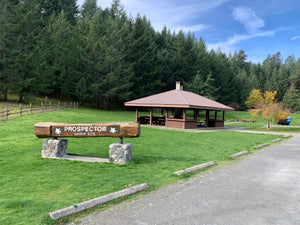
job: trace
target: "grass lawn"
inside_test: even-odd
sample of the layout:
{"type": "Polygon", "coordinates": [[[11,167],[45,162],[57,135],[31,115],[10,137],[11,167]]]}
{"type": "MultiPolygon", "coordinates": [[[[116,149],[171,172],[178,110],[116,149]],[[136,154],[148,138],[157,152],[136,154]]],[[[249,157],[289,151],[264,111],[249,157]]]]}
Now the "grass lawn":
{"type": "MultiPolygon", "coordinates": [[[[54,222],[48,217],[48,213],[90,199],[121,190],[127,187],[147,182],[150,187],[150,191],[180,179],[185,179],[185,175],[178,177],[172,174],[176,171],[209,161],[215,161],[218,165],[231,161],[229,156],[234,153],[245,150],[254,151],[253,146],[268,142],[281,136],[278,135],[250,134],[224,131],[212,132],[191,132],[179,130],[170,130],[142,127],[140,138],[124,139],[124,143],[131,142],[133,146],[132,161],[125,165],[117,165],[105,163],[97,163],[77,162],[64,160],[46,159],[41,158],[42,139],[36,138],[34,134],[34,124],[38,122],[96,123],[107,122],[126,122],[135,120],[135,112],[111,112],[83,109],[62,111],[40,114],[35,114],[0,122],[0,164],[1,176],[0,183],[1,187],[0,194],[0,224],[53,224],[70,222],[80,215],[67,218],[54,222]]],[[[108,158],[108,148],[109,144],[120,141],[118,139],[108,138],[69,138],[68,153],[78,155],[108,158]]]]}
{"type": "MultiPolygon", "coordinates": [[[[267,121],[261,118],[253,118],[253,117],[249,112],[245,111],[234,111],[232,112],[226,112],[225,117],[226,120],[225,123],[226,126],[232,126],[243,127],[246,129],[248,129],[260,131],[266,131],[266,129],[267,121]],[[243,123],[239,121],[243,120],[243,119],[247,120],[256,121],[256,123],[243,123]],[[235,122],[231,122],[231,120],[234,120],[235,122]],[[236,122],[237,120],[240,122],[236,122]]],[[[300,126],[300,114],[293,113],[289,115],[293,118],[292,119],[291,126],[279,126],[272,124],[273,127],[271,129],[272,132],[300,132],[300,127],[296,128],[292,126],[300,126]]]]}

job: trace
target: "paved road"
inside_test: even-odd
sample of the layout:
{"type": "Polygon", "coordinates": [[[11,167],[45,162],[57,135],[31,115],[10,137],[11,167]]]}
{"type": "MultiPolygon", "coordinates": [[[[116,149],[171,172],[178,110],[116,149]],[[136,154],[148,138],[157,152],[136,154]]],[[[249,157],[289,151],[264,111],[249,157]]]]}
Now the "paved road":
{"type": "Polygon", "coordinates": [[[82,219],[80,224],[115,225],[197,225],[269,225],[273,224],[280,225],[300,225],[300,136],[295,136],[287,141],[272,146],[238,160],[235,163],[209,170],[198,175],[185,182],[180,182],[166,186],[145,196],[141,199],[119,205],[95,215],[91,215],[82,219]]]}

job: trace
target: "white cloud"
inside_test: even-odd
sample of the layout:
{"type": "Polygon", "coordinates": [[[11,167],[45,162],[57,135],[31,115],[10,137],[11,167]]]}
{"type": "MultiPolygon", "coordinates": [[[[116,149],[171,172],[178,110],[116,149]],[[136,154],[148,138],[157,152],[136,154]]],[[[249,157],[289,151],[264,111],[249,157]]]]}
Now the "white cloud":
{"type": "Polygon", "coordinates": [[[300,39],[300,36],[295,36],[290,39],[291,40],[293,40],[300,39]]]}
{"type": "MultiPolygon", "coordinates": [[[[233,10],[232,15],[234,19],[243,24],[247,32],[243,34],[235,34],[231,36],[225,41],[216,43],[208,44],[207,45],[208,49],[216,49],[214,50],[220,49],[224,52],[228,54],[233,52],[237,50],[236,45],[243,41],[246,41],[254,38],[263,37],[271,37],[273,36],[280,31],[289,29],[291,28],[286,28],[280,27],[274,30],[261,30],[265,25],[265,23],[263,19],[257,16],[255,12],[251,9],[246,7],[238,7],[234,9],[233,10]]],[[[300,35],[295,38],[300,38],[300,35]]]]}
{"type": "Polygon", "coordinates": [[[208,49],[216,49],[214,50],[220,49],[227,54],[231,53],[237,50],[239,50],[235,48],[235,45],[243,41],[247,41],[247,40],[260,37],[264,37],[268,36],[270,37],[274,36],[277,32],[284,30],[287,30],[284,28],[279,28],[275,30],[263,31],[259,30],[255,33],[245,34],[236,34],[228,38],[227,41],[210,44],[208,43],[207,45],[208,49]]]}
{"type": "Polygon", "coordinates": [[[174,32],[179,32],[181,30],[186,33],[189,32],[193,33],[196,32],[202,31],[207,29],[211,27],[210,26],[205,24],[197,24],[199,25],[187,26],[186,27],[182,26],[178,27],[174,29],[176,31],[174,32]]]}
{"type": "Polygon", "coordinates": [[[257,31],[261,28],[265,26],[264,20],[257,16],[255,12],[251,9],[247,7],[238,7],[234,9],[233,8],[232,16],[233,14],[233,18],[243,24],[246,29],[249,33],[253,33],[257,31]]]}
{"type": "Polygon", "coordinates": [[[163,0],[165,1],[157,0],[151,0],[146,1],[134,0],[122,0],[121,2],[124,6],[126,11],[135,17],[138,13],[143,16],[144,14],[150,21],[155,30],[161,31],[165,25],[170,30],[176,32],[180,30],[193,32],[202,30],[207,29],[210,25],[201,23],[201,22],[187,26],[188,22],[192,20],[196,17],[217,7],[223,4],[229,0],[214,0],[208,1],[204,0],[196,1],[191,1],[188,5],[185,1],[163,0]]]}

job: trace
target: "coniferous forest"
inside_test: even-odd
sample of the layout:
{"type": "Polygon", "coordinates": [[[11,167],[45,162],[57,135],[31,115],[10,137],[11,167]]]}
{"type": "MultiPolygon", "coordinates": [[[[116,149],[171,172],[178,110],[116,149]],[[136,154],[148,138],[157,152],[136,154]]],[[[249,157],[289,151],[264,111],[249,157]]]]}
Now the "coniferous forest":
{"type": "Polygon", "coordinates": [[[130,100],[170,90],[175,88],[175,81],[181,81],[185,89],[242,110],[246,109],[245,102],[252,88],[259,89],[263,91],[277,91],[277,101],[283,101],[285,107],[290,108],[294,111],[300,111],[300,60],[291,55],[286,59],[282,59],[280,53],[267,56],[263,62],[257,64],[248,61],[246,53],[242,50],[231,55],[227,55],[220,51],[209,50],[202,39],[197,40],[192,33],[174,33],[166,27],[161,31],[155,31],[148,19],[144,16],[138,15],[133,18],[125,12],[119,0],[113,1],[111,7],[104,9],[97,7],[96,0],[86,0],[80,9],[76,4],[76,0],[0,0],[0,101],[6,101],[9,94],[18,94],[20,102],[28,102],[35,96],[44,96],[77,101],[81,104],[89,104],[96,108],[109,109],[113,107],[123,107],[124,101],[130,100]]]}

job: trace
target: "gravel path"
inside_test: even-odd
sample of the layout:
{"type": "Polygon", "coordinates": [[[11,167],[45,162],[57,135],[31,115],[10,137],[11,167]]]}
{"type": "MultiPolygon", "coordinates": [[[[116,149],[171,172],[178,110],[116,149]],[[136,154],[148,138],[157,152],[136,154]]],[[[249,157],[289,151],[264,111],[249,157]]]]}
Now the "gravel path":
{"type": "Polygon", "coordinates": [[[280,225],[300,225],[300,136],[298,135],[288,140],[264,149],[236,161],[232,164],[208,170],[197,175],[185,182],[179,182],[163,187],[156,191],[150,193],[138,200],[121,204],[101,212],[97,214],[88,216],[82,219],[80,224],[115,225],[194,225],[199,224],[204,225],[269,225],[273,224],[280,225]]]}

